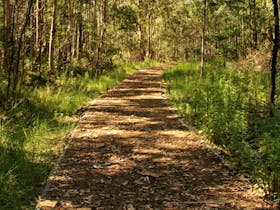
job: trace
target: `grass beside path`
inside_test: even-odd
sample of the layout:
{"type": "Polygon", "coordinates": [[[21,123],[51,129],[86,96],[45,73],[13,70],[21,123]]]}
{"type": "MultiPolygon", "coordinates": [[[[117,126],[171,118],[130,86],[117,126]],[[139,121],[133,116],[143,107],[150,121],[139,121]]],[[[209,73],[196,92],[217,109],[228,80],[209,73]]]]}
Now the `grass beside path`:
{"type": "MultiPolygon", "coordinates": [[[[177,108],[180,114],[188,123],[193,125],[198,129],[200,133],[205,135],[209,138],[216,144],[226,149],[229,153],[231,159],[236,163],[236,167],[250,174],[265,190],[267,195],[279,201],[280,199],[280,169],[279,165],[280,161],[280,136],[279,132],[280,128],[280,104],[279,91],[277,94],[277,105],[275,111],[274,117],[269,117],[269,105],[268,107],[270,84],[270,76],[269,72],[258,72],[246,70],[239,71],[232,69],[226,68],[214,62],[207,65],[207,74],[205,78],[200,78],[200,66],[198,62],[194,61],[178,64],[172,68],[166,69],[163,76],[164,81],[168,84],[168,94],[170,99],[177,108]]],[[[280,78],[278,77],[276,86],[280,87],[280,78]]]]}
{"type": "MultiPolygon", "coordinates": [[[[114,70],[110,71],[106,74],[92,79],[87,75],[76,77],[71,77],[64,75],[54,82],[48,82],[44,85],[33,87],[23,87],[22,95],[17,99],[12,108],[5,108],[5,101],[0,107],[0,210],[23,209],[31,209],[33,208],[51,169],[56,159],[64,145],[69,134],[76,125],[78,119],[74,116],[77,109],[85,105],[94,98],[98,97],[101,93],[117,84],[136,69],[144,66],[153,65],[150,63],[142,63],[140,64],[122,64],[114,70]]],[[[4,91],[0,95],[4,97],[4,91]]]]}

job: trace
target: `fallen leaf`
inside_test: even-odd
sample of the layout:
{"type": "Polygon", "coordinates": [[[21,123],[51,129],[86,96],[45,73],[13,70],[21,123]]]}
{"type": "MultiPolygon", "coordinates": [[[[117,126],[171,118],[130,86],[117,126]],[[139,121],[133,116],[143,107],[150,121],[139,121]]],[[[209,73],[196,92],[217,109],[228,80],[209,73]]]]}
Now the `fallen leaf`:
{"type": "Polygon", "coordinates": [[[160,177],[161,175],[161,174],[148,171],[142,170],[144,171],[139,171],[138,174],[145,176],[150,176],[156,178],[160,177]]]}
{"type": "Polygon", "coordinates": [[[80,194],[83,194],[81,195],[86,194],[90,193],[90,189],[82,189],[81,191],[80,189],[80,194]]]}
{"type": "Polygon", "coordinates": [[[128,181],[125,181],[121,184],[123,185],[127,185],[128,183],[128,181]]]}
{"type": "Polygon", "coordinates": [[[57,204],[58,202],[57,201],[45,200],[39,200],[38,203],[38,207],[45,207],[54,208],[57,204]]]}
{"type": "Polygon", "coordinates": [[[127,210],[135,210],[134,206],[132,204],[128,204],[124,209],[127,210]]]}

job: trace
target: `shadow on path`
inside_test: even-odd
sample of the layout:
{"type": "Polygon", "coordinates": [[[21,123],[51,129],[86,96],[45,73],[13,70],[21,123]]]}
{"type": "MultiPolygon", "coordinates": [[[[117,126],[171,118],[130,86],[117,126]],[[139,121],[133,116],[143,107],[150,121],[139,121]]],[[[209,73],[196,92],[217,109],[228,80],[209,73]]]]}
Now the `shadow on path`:
{"type": "Polygon", "coordinates": [[[161,67],[141,69],[125,80],[118,86],[102,95],[99,99],[93,101],[91,105],[86,109],[78,127],[73,135],[73,139],[55,175],[50,178],[50,185],[46,199],[58,202],[57,209],[125,209],[129,210],[138,209],[265,209],[266,205],[261,196],[257,194],[248,180],[240,175],[231,176],[227,168],[223,166],[219,159],[209,151],[194,133],[186,129],[172,112],[161,96],[160,82],[161,76],[161,67]]]}

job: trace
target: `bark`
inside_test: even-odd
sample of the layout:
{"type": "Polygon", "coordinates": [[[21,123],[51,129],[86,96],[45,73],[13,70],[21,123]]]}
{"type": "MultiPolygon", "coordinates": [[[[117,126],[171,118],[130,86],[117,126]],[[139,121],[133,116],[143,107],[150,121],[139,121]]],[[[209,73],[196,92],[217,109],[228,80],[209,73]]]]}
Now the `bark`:
{"type": "Polygon", "coordinates": [[[35,52],[35,56],[36,58],[37,54],[39,47],[39,35],[40,37],[39,30],[39,22],[40,6],[40,0],[36,0],[35,16],[35,43],[34,45],[35,49],[34,50],[35,52]]]}
{"type": "Polygon", "coordinates": [[[153,49],[152,42],[152,20],[153,16],[152,13],[151,8],[149,8],[148,17],[148,56],[151,60],[153,57],[153,51],[152,47],[153,49]]]}
{"type": "Polygon", "coordinates": [[[82,4],[80,1],[79,6],[78,15],[76,29],[76,58],[79,59],[80,57],[81,52],[82,54],[83,38],[83,25],[82,8],[82,4]]]}
{"type": "MultiPolygon", "coordinates": [[[[273,107],[275,105],[275,101],[276,83],[277,65],[277,60],[279,45],[279,11],[278,0],[272,0],[274,8],[274,45],[272,53],[271,73],[271,85],[270,102],[273,107]]],[[[272,112],[271,113],[272,115],[272,112]]]]}
{"type": "Polygon", "coordinates": [[[75,7],[74,2],[69,0],[69,7],[70,7],[69,9],[71,17],[70,18],[70,27],[69,31],[71,32],[71,45],[70,43],[71,49],[71,61],[73,61],[75,57],[76,43],[76,25],[75,20],[74,16],[75,18],[75,13],[74,9],[75,7]]]}
{"type": "Polygon", "coordinates": [[[145,16],[145,7],[144,2],[143,0],[139,0],[138,5],[139,11],[140,9],[139,16],[139,20],[140,20],[138,28],[139,32],[139,60],[142,61],[145,59],[146,50],[145,43],[145,24],[143,20],[145,16]]]}
{"type": "Polygon", "coordinates": [[[97,58],[96,69],[100,71],[101,74],[101,69],[100,69],[103,64],[103,59],[101,55],[101,51],[105,41],[106,31],[107,33],[108,16],[108,0],[104,0],[103,3],[103,10],[102,25],[100,33],[100,40],[98,44],[97,51],[97,58]]]}
{"type": "Polygon", "coordinates": [[[254,46],[253,46],[255,50],[258,48],[258,38],[257,23],[257,17],[256,13],[257,11],[256,0],[253,0],[253,41],[254,45],[253,43],[254,46]]]}
{"type": "Polygon", "coordinates": [[[35,66],[36,71],[41,73],[41,59],[42,43],[41,45],[42,37],[42,28],[43,24],[42,17],[41,13],[42,15],[41,9],[42,11],[42,4],[41,0],[36,0],[35,17],[35,42],[34,46],[35,58],[35,62],[36,68],[35,66]]]}
{"type": "Polygon", "coordinates": [[[56,28],[57,10],[57,0],[53,0],[53,8],[52,19],[50,32],[49,47],[49,53],[48,62],[50,71],[54,74],[56,74],[54,64],[54,52],[55,42],[56,28]]]}
{"type": "Polygon", "coordinates": [[[11,17],[11,22],[9,23],[7,23],[6,31],[8,35],[8,55],[7,59],[8,77],[7,92],[7,96],[11,95],[10,94],[10,89],[12,85],[12,76],[16,75],[15,74],[14,69],[14,65],[15,47],[15,14],[17,2],[16,0],[12,6],[10,1],[9,3],[8,7],[9,13],[10,19],[11,17]]]}
{"type": "Polygon", "coordinates": [[[21,58],[21,53],[22,47],[24,43],[23,42],[23,38],[26,31],[26,29],[29,23],[30,19],[31,10],[33,5],[34,0],[29,0],[28,3],[28,7],[25,15],[25,19],[21,30],[20,33],[19,40],[18,38],[17,52],[15,61],[14,72],[15,72],[14,79],[14,85],[13,90],[17,90],[16,89],[18,82],[19,69],[19,65],[21,58]]]}
{"type": "Polygon", "coordinates": [[[4,52],[3,67],[3,72],[8,75],[7,79],[8,81],[7,88],[7,92],[6,93],[8,97],[9,95],[11,79],[12,68],[11,70],[10,65],[12,46],[12,39],[13,41],[12,32],[12,12],[10,0],[3,0],[3,23],[4,29],[3,36],[4,52]]]}
{"type": "Polygon", "coordinates": [[[140,25],[139,28],[140,37],[139,52],[139,59],[140,61],[144,61],[145,59],[146,50],[145,49],[145,34],[143,30],[143,26],[140,25]]]}
{"type": "Polygon", "coordinates": [[[95,41],[93,41],[93,53],[94,51],[93,57],[93,61],[95,65],[95,68],[92,68],[91,75],[92,78],[97,72],[96,70],[97,62],[97,53],[98,55],[97,48],[98,50],[96,38],[98,33],[98,27],[97,10],[97,5],[98,1],[96,0],[94,0],[93,15],[93,39],[95,39],[95,41]]]}
{"type": "Polygon", "coordinates": [[[204,0],[203,3],[203,12],[202,29],[201,46],[201,73],[200,71],[201,77],[203,77],[205,76],[205,40],[206,24],[206,18],[207,4],[207,0],[204,0]]]}
{"type": "Polygon", "coordinates": [[[242,32],[241,31],[242,41],[242,56],[245,57],[246,57],[246,48],[245,33],[245,29],[244,16],[244,12],[242,12],[241,28],[242,32]]]}

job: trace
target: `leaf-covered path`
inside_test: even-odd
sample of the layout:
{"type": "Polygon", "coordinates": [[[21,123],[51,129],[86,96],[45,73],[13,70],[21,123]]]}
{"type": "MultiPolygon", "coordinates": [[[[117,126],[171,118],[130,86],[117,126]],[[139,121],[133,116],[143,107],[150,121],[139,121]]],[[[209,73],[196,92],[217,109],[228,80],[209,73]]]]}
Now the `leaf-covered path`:
{"type": "Polygon", "coordinates": [[[240,175],[232,175],[228,169],[203,143],[196,134],[186,128],[172,111],[172,109],[161,95],[160,84],[162,69],[159,67],[141,69],[125,80],[117,87],[107,92],[97,99],[86,109],[78,127],[73,132],[72,139],[55,175],[50,178],[50,184],[46,196],[47,202],[41,202],[45,209],[54,209],[49,206],[56,204],[56,209],[125,209],[129,210],[138,209],[256,209],[267,208],[261,196],[257,194],[247,179],[240,175]]]}

